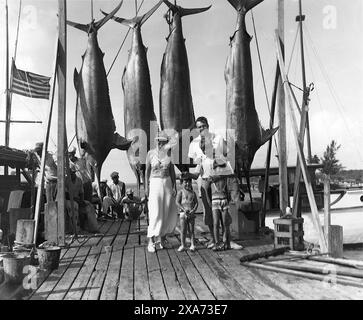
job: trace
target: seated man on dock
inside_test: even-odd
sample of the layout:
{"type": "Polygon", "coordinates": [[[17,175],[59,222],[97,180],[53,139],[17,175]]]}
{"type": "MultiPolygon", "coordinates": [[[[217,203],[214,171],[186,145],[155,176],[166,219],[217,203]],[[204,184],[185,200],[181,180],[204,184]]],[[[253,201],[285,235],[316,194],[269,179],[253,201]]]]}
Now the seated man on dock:
{"type": "Polygon", "coordinates": [[[122,199],[121,203],[123,206],[123,208],[126,220],[135,220],[140,217],[144,209],[144,205],[146,202],[146,198],[144,198],[140,199],[140,198],[136,196],[135,197],[132,189],[128,189],[126,192],[126,196],[122,199]]]}
{"type": "Polygon", "coordinates": [[[111,189],[111,194],[104,197],[103,202],[103,211],[106,215],[109,210],[108,217],[116,219],[119,218],[123,218],[123,207],[121,202],[125,195],[125,183],[119,180],[119,172],[112,172],[110,176],[111,176],[112,182],[109,186],[110,191],[111,189]]]}

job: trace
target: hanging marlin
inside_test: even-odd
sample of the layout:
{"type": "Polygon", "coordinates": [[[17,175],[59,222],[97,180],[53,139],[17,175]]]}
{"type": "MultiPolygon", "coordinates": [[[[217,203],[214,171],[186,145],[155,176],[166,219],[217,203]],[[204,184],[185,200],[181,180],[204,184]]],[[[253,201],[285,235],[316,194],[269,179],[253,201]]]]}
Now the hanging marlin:
{"type": "Polygon", "coordinates": [[[117,134],[111,107],[108,84],[103,59],[104,54],[99,47],[97,37],[97,31],[120,9],[122,2],[108,15],[95,23],[94,19],[90,24],[85,25],[67,21],[68,24],[87,33],[88,37],[87,49],[85,53],[82,57],[82,65],[79,74],[75,68],[74,75],[74,84],[77,94],[76,117],[76,135],[81,154],[87,161],[88,165],[92,167],[95,173],[96,178],[96,182],[99,186],[101,168],[111,149],[116,148],[122,150],[127,150],[132,142],[117,134]]]}
{"type": "MultiPolygon", "coordinates": [[[[172,14],[172,21],[167,21],[170,25],[170,33],[167,39],[167,46],[163,58],[161,69],[160,107],[160,115],[161,129],[173,129],[181,136],[183,129],[192,129],[195,124],[195,119],[191,91],[190,77],[187,53],[185,45],[185,40],[183,36],[181,18],[184,16],[200,13],[208,10],[211,6],[204,8],[198,8],[188,9],[172,4],[168,1],[164,0],[169,9],[172,14]]],[[[180,171],[188,171],[189,164],[182,164],[182,147],[179,139],[179,160],[180,164],[177,166],[180,171]]]]}
{"type": "MultiPolygon", "coordinates": [[[[117,17],[112,17],[113,20],[130,27],[133,31],[132,41],[127,64],[124,70],[122,78],[122,86],[124,93],[124,117],[125,135],[128,139],[132,139],[135,145],[135,149],[131,146],[127,154],[130,165],[137,179],[138,193],[140,192],[141,179],[144,184],[146,167],[145,165],[147,152],[150,148],[150,130],[151,122],[156,123],[156,118],[154,110],[149,68],[147,58],[147,49],[143,43],[141,33],[141,27],[146,21],[159,7],[164,2],[161,0],[148,12],[145,15],[139,16],[129,20],[117,17]],[[140,128],[145,134],[145,136],[138,136],[140,128]],[[142,147],[145,152],[141,152],[142,147]],[[143,138],[147,139],[145,142],[143,138]]],[[[102,12],[106,17],[108,13],[102,12]]]]}
{"type": "Polygon", "coordinates": [[[247,33],[245,20],[247,12],[264,0],[227,0],[237,10],[237,26],[230,43],[230,54],[227,60],[225,71],[225,78],[227,90],[226,95],[226,128],[235,130],[235,135],[236,147],[235,151],[236,169],[237,176],[241,179],[241,171],[243,171],[246,178],[251,202],[252,206],[252,198],[250,184],[249,173],[256,151],[275,134],[278,128],[270,130],[264,130],[261,125],[255,107],[253,85],[253,77],[250,47],[251,36],[247,33]]]}

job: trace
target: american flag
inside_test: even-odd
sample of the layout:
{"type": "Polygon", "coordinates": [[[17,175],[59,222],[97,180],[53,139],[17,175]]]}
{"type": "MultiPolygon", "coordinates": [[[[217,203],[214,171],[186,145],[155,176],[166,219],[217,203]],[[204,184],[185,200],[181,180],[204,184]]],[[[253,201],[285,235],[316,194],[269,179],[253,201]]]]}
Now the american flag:
{"type": "Polygon", "coordinates": [[[50,77],[48,77],[30,72],[24,71],[16,68],[14,60],[12,66],[12,76],[13,74],[11,90],[14,93],[25,96],[33,98],[45,99],[49,99],[50,91],[50,77]]]}

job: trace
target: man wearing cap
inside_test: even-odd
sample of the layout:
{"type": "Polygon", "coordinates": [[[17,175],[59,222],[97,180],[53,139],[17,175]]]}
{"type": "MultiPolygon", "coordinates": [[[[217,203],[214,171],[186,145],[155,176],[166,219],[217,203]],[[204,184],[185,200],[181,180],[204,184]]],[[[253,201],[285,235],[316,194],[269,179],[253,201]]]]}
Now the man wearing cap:
{"type": "Polygon", "coordinates": [[[109,196],[105,196],[103,200],[103,212],[106,213],[109,209],[111,210],[110,217],[114,216],[113,212],[116,212],[117,217],[123,217],[123,209],[121,203],[121,202],[125,195],[125,183],[119,180],[119,173],[117,172],[112,172],[110,176],[111,176],[112,182],[109,186],[111,193],[109,196]]]}
{"type": "Polygon", "coordinates": [[[70,164],[73,164],[76,170],[76,173],[78,177],[82,180],[84,191],[84,196],[85,200],[92,202],[92,178],[91,173],[87,165],[86,159],[76,157],[76,149],[74,146],[68,153],[70,164]]]}
{"type": "Polygon", "coordinates": [[[125,217],[128,220],[134,220],[138,218],[142,212],[145,204],[146,200],[145,198],[142,199],[138,197],[134,196],[133,190],[131,189],[127,189],[126,194],[126,196],[122,199],[121,203],[123,206],[125,217]]]}
{"type": "MultiPolygon", "coordinates": [[[[44,176],[45,182],[46,196],[47,202],[55,201],[56,197],[57,189],[57,168],[56,159],[55,155],[51,154],[50,152],[46,151],[45,158],[45,167],[44,176]]],[[[43,148],[43,142],[39,142],[35,144],[34,152],[39,168],[41,165],[41,160],[43,148]]],[[[36,183],[39,187],[40,183],[40,175],[38,174],[36,183]]]]}

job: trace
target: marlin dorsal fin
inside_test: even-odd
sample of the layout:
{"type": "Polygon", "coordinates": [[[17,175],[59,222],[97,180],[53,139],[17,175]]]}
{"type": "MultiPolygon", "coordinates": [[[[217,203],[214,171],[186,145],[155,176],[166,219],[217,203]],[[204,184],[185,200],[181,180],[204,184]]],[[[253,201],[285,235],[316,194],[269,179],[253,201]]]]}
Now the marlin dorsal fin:
{"type": "MultiPolygon", "coordinates": [[[[135,28],[137,25],[142,26],[152,15],[160,6],[163,2],[163,0],[160,0],[158,3],[145,14],[141,16],[137,16],[131,19],[126,19],[118,17],[113,16],[112,19],[115,21],[128,26],[131,28],[135,28]]],[[[107,13],[101,10],[102,13],[106,16],[107,16],[107,13]]]]}
{"type": "Polygon", "coordinates": [[[207,7],[201,8],[184,8],[173,4],[167,0],[163,0],[163,1],[169,8],[174,14],[177,13],[179,13],[181,17],[189,15],[201,13],[210,9],[211,7],[211,5],[207,7]]]}

